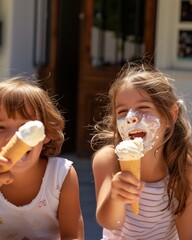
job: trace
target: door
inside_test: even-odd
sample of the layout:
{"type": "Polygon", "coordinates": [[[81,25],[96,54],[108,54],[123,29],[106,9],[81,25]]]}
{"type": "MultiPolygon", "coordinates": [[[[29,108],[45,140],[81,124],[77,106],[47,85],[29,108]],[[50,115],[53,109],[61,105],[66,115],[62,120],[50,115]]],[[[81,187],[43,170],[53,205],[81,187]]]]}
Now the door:
{"type": "Polygon", "coordinates": [[[48,58],[45,64],[37,67],[39,78],[44,80],[44,85],[47,90],[59,100],[59,106],[64,111],[64,115],[66,119],[65,134],[66,139],[63,147],[63,151],[68,152],[77,152],[79,156],[90,156],[93,152],[90,146],[90,134],[89,125],[93,124],[95,120],[101,119],[103,113],[101,107],[105,104],[98,98],[98,94],[107,92],[110,84],[125,61],[137,59],[143,54],[151,57],[153,63],[154,51],[156,9],[156,0],[83,0],[77,1],[73,0],[69,1],[59,0],[60,1],[49,0],[50,4],[50,30],[48,40],[48,58]]]}
{"type": "Polygon", "coordinates": [[[154,53],[155,24],[156,12],[156,1],[152,0],[83,0],[81,3],[81,7],[79,17],[80,21],[79,60],[78,102],[77,129],[77,153],[81,156],[90,156],[93,152],[90,146],[91,133],[89,126],[93,124],[95,120],[100,120],[103,114],[102,107],[104,104],[101,99],[97,100],[99,92],[102,94],[107,92],[110,84],[115,78],[117,73],[125,62],[129,59],[133,61],[138,59],[142,56],[147,54],[153,64],[154,53]]]}
{"type": "Polygon", "coordinates": [[[49,15],[50,19],[48,43],[47,54],[48,57],[46,62],[38,67],[38,73],[41,79],[43,79],[44,84],[45,88],[49,90],[50,94],[54,96],[57,100],[59,109],[62,111],[66,121],[64,132],[65,136],[65,141],[62,150],[65,152],[76,152],[76,138],[77,132],[76,128],[77,116],[77,95],[78,73],[78,63],[79,55],[78,51],[79,45],[79,1],[73,0],[67,1],[61,0],[57,1],[53,0],[48,0],[50,3],[50,8],[49,15]]]}

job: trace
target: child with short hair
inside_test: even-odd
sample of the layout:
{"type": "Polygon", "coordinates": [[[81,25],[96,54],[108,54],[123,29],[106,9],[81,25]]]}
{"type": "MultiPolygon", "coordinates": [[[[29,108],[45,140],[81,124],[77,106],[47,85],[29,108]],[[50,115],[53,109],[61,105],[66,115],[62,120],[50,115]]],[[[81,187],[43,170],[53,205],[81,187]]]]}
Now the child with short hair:
{"type": "Polygon", "coordinates": [[[41,88],[37,81],[28,79],[22,76],[0,81],[0,149],[2,149],[20,127],[27,122],[33,120],[39,120],[44,124],[45,130],[45,139],[33,147],[12,167],[10,160],[0,156],[0,165],[6,167],[11,167],[10,172],[0,173],[0,182],[2,185],[0,188],[0,239],[41,239],[45,240],[68,239],[73,239],[84,240],[84,226],[79,197],[79,185],[76,171],[72,165],[71,161],[59,156],[64,139],[63,133],[65,122],[64,118],[58,108],[54,99],[50,97],[46,91],[41,88]]]}

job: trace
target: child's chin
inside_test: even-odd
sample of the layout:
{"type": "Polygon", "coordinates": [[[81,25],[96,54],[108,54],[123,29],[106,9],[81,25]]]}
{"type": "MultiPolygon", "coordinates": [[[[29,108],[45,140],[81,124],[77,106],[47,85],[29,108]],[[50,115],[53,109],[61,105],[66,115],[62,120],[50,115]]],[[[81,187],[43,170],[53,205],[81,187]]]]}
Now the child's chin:
{"type": "Polygon", "coordinates": [[[25,165],[29,163],[28,156],[27,152],[15,165],[10,169],[15,172],[15,171],[22,170],[22,169],[24,166],[25,165]]]}

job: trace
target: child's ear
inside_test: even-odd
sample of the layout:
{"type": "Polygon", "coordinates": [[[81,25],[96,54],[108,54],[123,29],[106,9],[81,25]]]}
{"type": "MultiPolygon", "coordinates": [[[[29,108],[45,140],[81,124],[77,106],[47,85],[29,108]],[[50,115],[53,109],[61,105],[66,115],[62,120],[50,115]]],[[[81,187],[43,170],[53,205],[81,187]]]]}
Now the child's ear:
{"type": "Polygon", "coordinates": [[[43,142],[43,144],[47,144],[51,139],[47,136],[46,136],[43,142]]]}
{"type": "Polygon", "coordinates": [[[170,111],[172,116],[173,122],[174,124],[176,122],[178,115],[179,110],[178,106],[174,103],[171,108],[170,111]]]}
{"type": "Polygon", "coordinates": [[[170,112],[172,116],[172,121],[168,121],[167,124],[167,128],[169,128],[173,125],[171,124],[175,124],[176,121],[178,116],[178,112],[179,110],[177,105],[175,104],[173,104],[170,109],[170,112]]]}

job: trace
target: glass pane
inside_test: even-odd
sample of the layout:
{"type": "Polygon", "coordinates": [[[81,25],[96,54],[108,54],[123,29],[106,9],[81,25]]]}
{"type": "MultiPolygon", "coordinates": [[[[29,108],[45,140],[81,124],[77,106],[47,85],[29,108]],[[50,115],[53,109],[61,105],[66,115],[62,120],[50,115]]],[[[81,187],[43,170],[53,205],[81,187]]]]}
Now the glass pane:
{"type": "Polygon", "coordinates": [[[92,31],[91,54],[92,60],[92,64],[96,66],[109,65],[120,65],[129,59],[136,59],[143,55],[144,51],[144,45],[143,41],[144,35],[144,22],[145,0],[94,0],[94,11],[92,31]]]}
{"type": "Polygon", "coordinates": [[[183,60],[191,60],[192,58],[192,31],[190,31],[180,30],[179,33],[179,44],[178,53],[178,57],[183,60]]]}
{"type": "Polygon", "coordinates": [[[181,8],[180,21],[183,22],[188,21],[192,21],[192,1],[188,0],[181,0],[181,8]]]}

